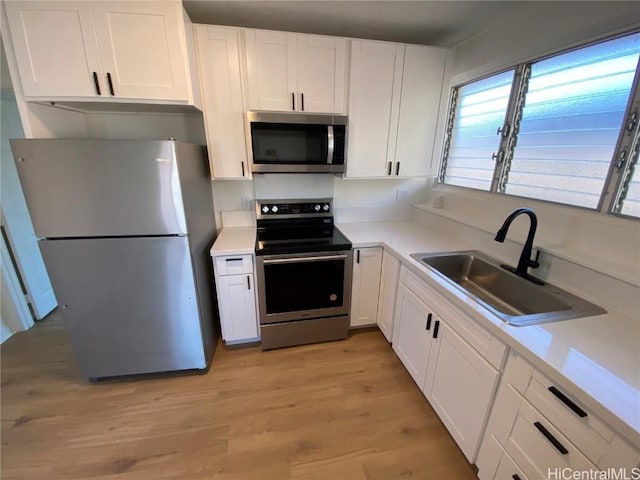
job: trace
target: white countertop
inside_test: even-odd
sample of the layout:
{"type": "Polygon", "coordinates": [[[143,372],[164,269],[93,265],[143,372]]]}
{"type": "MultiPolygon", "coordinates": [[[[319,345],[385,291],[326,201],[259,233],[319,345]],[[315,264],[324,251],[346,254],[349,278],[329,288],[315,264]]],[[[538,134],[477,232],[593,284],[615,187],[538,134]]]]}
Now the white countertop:
{"type": "Polygon", "coordinates": [[[608,423],[635,445],[640,445],[640,321],[615,313],[526,327],[517,327],[506,324],[459,289],[411,257],[410,253],[428,253],[473,249],[472,245],[412,222],[338,223],[339,228],[352,242],[354,247],[383,246],[448,299],[457,299],[456,305],[460,306],[481,325],[518,352],[544,374],[581,400],[583,404],[608,423]]]}
{"type": "Polygon", "coordinates": [[[253,254],[255,249],[256,231],[256,227],[253,226],[249,227],[228,227],[224,228],[216,239],[210,250],[210,256],[225,256],[230,255],[253,254]]]}
{"type": "MultiPolygon", "coordinates": [[[[640,445],[640,321],[615,313],[526,327],[509,326],[463,292],[410,256],[417,252],[432,253],[470,249],[475,247],[457,238],[443,234],[413,222],[395,222],[340,223],[336,226],[353,242],[354,248],[381,246],[396,256],[407,266],[448,299],[457,300],[456,304],[498,338],[517,351],[544,374],[560,385],[635,445],[640,445]]],[[[211,256],[254,253],[255,227],[230,227],[223,230],[211,249],[211,256]]]]}

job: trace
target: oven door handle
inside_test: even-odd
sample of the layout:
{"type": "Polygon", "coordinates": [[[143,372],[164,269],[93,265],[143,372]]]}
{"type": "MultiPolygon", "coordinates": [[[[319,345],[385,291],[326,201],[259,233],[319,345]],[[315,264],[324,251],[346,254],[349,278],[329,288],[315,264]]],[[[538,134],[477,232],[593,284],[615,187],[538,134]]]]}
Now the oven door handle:
{"type": "Polygon", "coordinates": [[[329,256],[305,257],[290,258],[274,259],[266,259],[262,262],[266,265],[271,264],[299,263],[302,262],[327,261],[345,259],[347,259],[347,255],[333,255],[329,256]]]}
{"type": "Polygon", "coordinates": [[[327,164],[331,165],[333,162],[334,150],[335,148],[334,129],[332,125],[327,126],[327,164]]]}

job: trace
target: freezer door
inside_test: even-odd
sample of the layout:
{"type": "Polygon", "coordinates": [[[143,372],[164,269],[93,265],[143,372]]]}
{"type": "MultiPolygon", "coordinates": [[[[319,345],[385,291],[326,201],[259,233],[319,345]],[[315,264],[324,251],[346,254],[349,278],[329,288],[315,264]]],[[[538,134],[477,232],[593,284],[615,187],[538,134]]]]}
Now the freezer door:
{"type": "Polygon", "coordinates": [[[188,369],[206,369],[203,335],[199,317],[192,265],[186,237],[155,237],[148,238],[41,240],[39,244],[61,308],[61,313],[80,367],[88,378],[188,369]]]}
{"type": "Polygon", "coordinates": [[[37,237],[67,237],[156,235],[187,233],[177,165],[173,141],[37,139],[10,140],[17,168],[37,237]]]}

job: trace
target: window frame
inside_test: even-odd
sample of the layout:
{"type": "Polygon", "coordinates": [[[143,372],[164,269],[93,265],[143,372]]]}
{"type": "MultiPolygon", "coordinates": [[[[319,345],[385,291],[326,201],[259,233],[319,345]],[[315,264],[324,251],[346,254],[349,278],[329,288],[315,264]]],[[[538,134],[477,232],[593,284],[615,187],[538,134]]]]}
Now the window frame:
{"type": "Polygon", "coordinates": [[[640,59],[638,62],[622,122],[609,164],[609,168],[597,207],[593,208],[538,198],[523,196],[505,192],[511,164],[515,151],[520,122],[523,112],[532,65],[544,60],[630,35],[639,34],[640,29],[634,29],[563,49],[515,64],[451,86],[440,163],[436,177],[436,183],[452,188],[462,188],[467,190],[537,201],[639,221],[640,217],[623,214],[621,210],[626,194],[626,190],[636,168],[640,168],[639,162],[640,148],[640,59]],[[444,183],[450,146],[453,137],[459,90],[466,85],[503,73],[509,70],[515,70],[504,122],[495,134],[501,136],[497,150],[494,154],[495,165],[490,190],[483,190],[444,183]]]}

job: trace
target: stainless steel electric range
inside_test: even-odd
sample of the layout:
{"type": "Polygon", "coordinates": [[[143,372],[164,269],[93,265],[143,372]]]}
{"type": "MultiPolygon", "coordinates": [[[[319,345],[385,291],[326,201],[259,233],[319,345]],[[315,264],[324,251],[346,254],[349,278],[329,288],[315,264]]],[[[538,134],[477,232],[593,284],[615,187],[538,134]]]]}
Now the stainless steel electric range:
{"type": "Polygon", "coordinates": [[[332,198],[297,200],[256,200],[257,225],[256,256],[262,350],[341,339],[347,338],[350,320],[350,306],[352,271],[352,244],[334,225],[332,198]]]}

